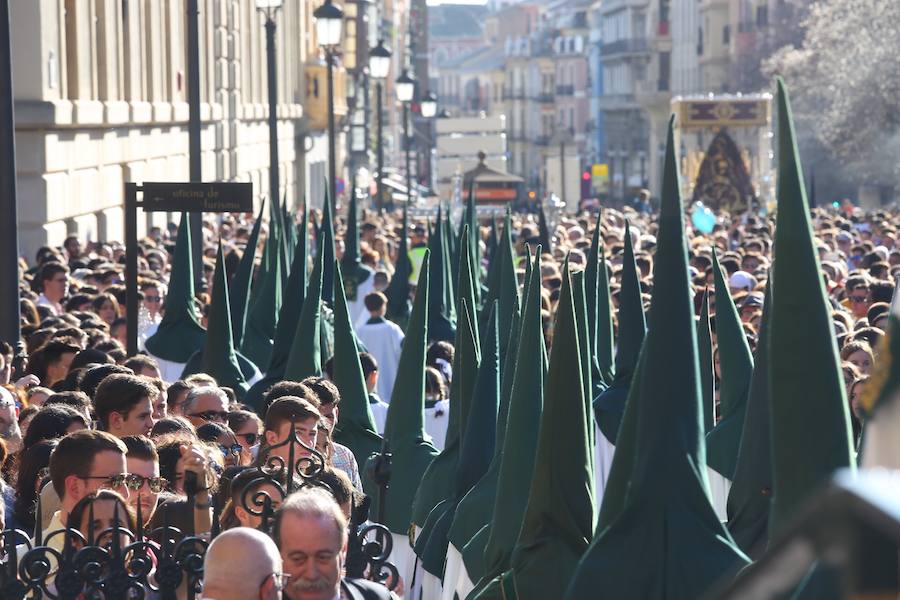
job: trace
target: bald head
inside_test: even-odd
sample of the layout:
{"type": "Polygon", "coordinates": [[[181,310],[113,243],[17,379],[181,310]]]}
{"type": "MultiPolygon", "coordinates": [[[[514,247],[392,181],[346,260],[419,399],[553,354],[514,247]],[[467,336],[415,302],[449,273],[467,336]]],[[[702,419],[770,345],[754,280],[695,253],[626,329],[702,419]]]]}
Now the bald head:
{"type": "Polygon", "coordinates": [[[203,598],[211,600],[278,600],[280,590],[276,589],[273,573],[282,574],[282,561],[278,548],[269,536],[257,530],[243,527],[238,527],[226,531],[217,536],[209,546],[205,556],[204,567],[203,598]]]}

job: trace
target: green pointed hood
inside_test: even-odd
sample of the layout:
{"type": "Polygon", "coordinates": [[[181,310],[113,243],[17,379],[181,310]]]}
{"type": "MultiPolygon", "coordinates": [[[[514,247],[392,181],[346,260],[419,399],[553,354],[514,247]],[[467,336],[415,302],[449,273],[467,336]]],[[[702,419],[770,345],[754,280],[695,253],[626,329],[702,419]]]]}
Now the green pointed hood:
{"type": "Polygon", "coordinates": [[[301,381],[308,376],[321,376],[321,361],[320,338],[322,324],[321,311],[323,284],[324,258],[326,254],[320,245],[314,264],[313,270],[310,277],[305,300],[297,322],[290,349],[284,369],[283,379],[295,381],[301,381]]]}
{"type": "MultiPolygon", "coordinates": [[[[263,412],[262,397],[266,390],[283,378],[289,354],[293,344],[299,318],[307,296],[308,278],[307,270],[309,253],[308,244],[308,234],[297,238],[290,272],[284,290],[285,297],[292,300],[282,304],[272,348],[271,358],[264,377],[255,383],[248,392],[244,402],[256,410],[263,412]]],[[[304,212],[302,226],[304,232],[308,231],[308,214],[304,212]]]]}
{"type": "Polygon", "coordinates": [[[372,276],[372,271],[362,265],[360,260],[357,210],[357,199],[354,191],[350,196],[348,206],[347,223],[344,238],[344,253],[340,261],[346,298],[356,301],[358,286],[372,276]]]}
{"type": "Polygon", "coordinates": [[[286,223],[285,213],[277,198],[272,201],[272,218],[277,223],[279,244],[279,266],[281,281],[283,285],[288,277],[288,268],[291,263],[289,256],[290,252],[288,245],[290,241],[286,223]]]}
{"type": "MultiPolygon", "coordinates": [[[[340,392],[340,415],[334,431],[334,441],[347,447],[353,452],[358,464],[364,464],[371,455],[380,451],[383,444],[382,437],[378,435],[369,403],[369,398],[359,357],[359,351],[356,336],[351,322],[344,291],[339,263],[335,263],[334,293],[335,301],[334,325],[335,329],[333,367],[332,379],[340,392]]],[[[367,494],[374,495],[377,488],[366,489],[367,494]]]]}
{"type": "MultiPolygon", "coordinates": [[[[593,449],[595,444],[595,423],[590,392],[593,388],[592,357],[590,350],[590,337],[588,331],[587,303],[584,288],[585,280],[584,271],[579,271],[571,274],[574,309],[577,320],[577,329],[579,344],[581,370],[583,381],[583,394],[586,404],[586,423],[589,447],[593,449]]],[[[594,472],[594,450],[589,454],[591,472],[594,472]]],[[[595,483],[592,478],[591,485],[591,496],[595,497],[595,483]]]]}
{"type": "MultiPolygon", "coordinates": [[[[459,257],[460,249],[457,243],[457,233],[454,229],[451,219],[451,213],[449,203],[444,212],[444,217],[443,221],[439,221],[443,235],[443,244],[445,249],[446,255],[445,261],[448,266],[445,284],[445,302],[446,306],[451,307],[455,313],[455,308],[456,291],[454,286],[458,279],[459,265],[459,257]]],[[[454,313],[453,319],[455,323],[455,314],[454,313]]]]}
{"type": "MultiPolygon", "coordinates": [[[[504,226],[497,249],[492,255],[488,279],[488,289],[484,299],[485,307],[498,300],[498,313],[497,317],[499,334],[500,361],[501,365],[505,364],[508,348],[510,344],[518,341],[518,330],[512,327],[513,315],[520,312],[519,284],[517,279],[512,240],[512,225],[508,209],[504,219],[504,226]]],[[[486,311],[482,311],[480,329],[484,331],[487,319],[486,311]]],[[[501,387],[505,379],[507,371],[511,374],[511,370],[501,370],[501,387]]]]}
{"type": "Polygon", "coordinates": [[[293,264],[295,250],[299,238],[295,219],[285,195],[282,205],[284,232],[285,244],[287,251],[287,264],[293,264]]]}
{"type": "MultiPolygon", "coordinates": [[[[481,288],[480,283],[481,255],[480,244],[481,236],[475,198],[474,179],[469,187],[463,223],[468,226],[469,232],[469,244],[472,254],[473,264],[475,265],[477,274],[476,283],[476,300],[480,302],[480,296],[481,288]]],[[[460,234],[464,228],[460,226],[460,234]]]]}
{"type": "Polygon", "coordinates": [[[608,441],[615,445],[617,436],[633,374],[644,339],[646,330],[646,323],[641,295],[640,281],[635,261],[629,224],[626,220],[623,262],[621,273],[621,284],[618,299],[618,332],[615,362],[615,377],[609,387],[594,400],[594,408],[598,425],[601,432],[608,441]]]}
{"type": "MultiPolygon", "coordinates": [[[[504,361],[497,360],[501,364],[500,377],[500,402],[494,439],[494,451],[487,471],[462,499],[457,507],[448,535],[448,540],[461,552],[479,531],[485,528],[492,517],[502,456],[501,452],[505,434],[519,339],[521,315],[518,301],[514,304],[509,336],[504,335],[499,326],[500,300],[494,302],[498,325],[498,353],[500,340],[509,337],[509,349],[504,361]],[[507,377],[503,377],[503,373],[508,373],[507,377]]],[[[487,532],[485,532],[479,545],[480,551],[471,550],[470,558],[476,556],[483,572],[483,556],[487,538],[487,532]]],[[[490,334],[486,329],[482,334],[488,345],[485,352],[489,352],[490,334]]],[[[470,571],[472,577],[480,577],[481,571],[477,576],[470,571]]]]}
{"type": "Polygon", "coordinates": [[[851,438],[848,410],[829,303],[826,297],[811,227],[798,151],[796,146],[789,101],[783,81],[779,78],[777,99],[778,111],[778,144],[777,223],[775,235],[775,257],[772,274],[773,295],[770,340],[770,369],[772,412],[772,442],[774,473],[774,496],[771,521],[773,534],[783,531],[792,514],[800,508],[812,493],[839,468],[853,468],[851,438]]]}
{"type": "Polygon", "coordinates": [[[709,501],[701,412],[695,324],[692,303],[678,169],[674,148],[673,119],[669,123],[664,170],[649,331],[641,353],[642,371],[637,393],[628,399],[638,408],[636,444],[632,449],[617,445],[612,469],[621,458],[633,464],[624,507],[607,528],[601,530],[580,562],[565,598],[578,599],[593,597],[599,589],[610,598],[652,599],[699,598],[719,579],[748,562],[745,556],[735,547],[709,501]]]}
{"type": "Polygon", "coordinates": [[[145,346],[149,354],[167,361],[185,364],[192,355],[203,347],[206,332],[201,326],[194,302],[192,254],[191,255],[190,213],[182,213],[181,221],[178,229],[163,317],[157,331],[147,339],[145,346]]]}
{"type": "Polygon", "coordinates": [[[498,424],[498,407],[500,396],[497,323],[496,318],[497,301],[489,309],[489,319],[483,342],[483,354],[474,385],[472,406],[465,429],[466,435],[461,446],[459,464],[456,474],[453,498],[435,507],[432,513],[438,513],[422,554],[423,569],[440,577],[447,552],[450,529],[459,525],[457,518],[461,500],[485,477],[495,455],[495,446],[498,424]]]}
{"type": "Polygon", "coordinates": [[[481,359],[474,384],[471,403],[461,447],[459,465],[455,478],[455,495],[460,499],[484,476],[494,456],[500,398],[500,374],[497,320],[497,301],[489,309],[489,318],[485,336],[481,341],[481,359]]]}
{"type": "Polygon", "coordinates": [[[753,368],[753,360],[742,324],[714,250],[713,255],[713,266],[716,302],[716,330],[721,372],[719,408],[720,420],[707,435],[707,465],[731,481],[733,476],[743,429],[747,400],[753,368]]]}
{"type": "Polygon", "coordinates": [[[738,546],[752,558],[756,559],[763,553],[768,544],[769,517],[772,499],[772,485],[771,408],[769,371],[769,333],[772,303],[772,285],[767,285],[759,332],[755,364],[748,401],[743,433],[732,485],[727,500],[728,529],[738,546]]]}
{"type": "MultiPolygon", "coordinates": [[[[212,295],[208,318],[208,328],[203,349],[194,354],[185,366],[182,378],[194,373],[203,372],[213,377],[220,385],[232,388],[239,399],[243,399],[250,386],[239,363],[238,356],[234,349],[228,286],[226,279],[223,248],[220,241],[218,247],[216,268],[214,273],[212,295]]],[[[258,370],[252,367],[251,374],[259,375],[258,370]]]]}
{"type": "Polygon", "coordinates": [[[476,590],[484,589],[492,579],[508,569],[512,550],[518,537],[524,515],[534,467],[541,413],[543,409],[544,369],[544,342],[541,324],[540,271],[541,257],[538,249],[529,283],[529,290],[526,297],[517,356],[517,362],[507,417],[507,425],[502,447],[502,456],[493,513],[490,523],[480,569],[472,561],[472,541],[463,553],[468,573],[474,582],[477,574],[484,573],[476,585],[476,590]]]}
{"type": "Polygon", "coordinates": [[[588,394],[592,400],[613,381],[614,353],[613,327],[608,273],[606,267],[605,252],[600,241],[600,213],[598,213],[597,225],[593,234],[585,272],[585,292],[587,304],[588,330],[590,337],[590,346],[593,389],[588,394]]]}
{"type": "MultiPolygon", "coordinates": [[[[499,324],[502,314],[499,309],[503,305],[501,300],[495,301],[498,310],[498,343],[506,338],[508,345],[506,355],[500,359],[500,405],[498,413],[493,457],[486,473],[460,502],[447,538],[460,551],[464,553],[468,571],[474,582],[481,578],[484,571],[484,552],[490,531],[488,524],[492,519],[502,458],[502,453],[517,362],[522,322],[521,307],[519,303],[518,286],[515,286],[515,301],[512,306],[513,312],[508,336],[504,334],[499,324]]],[[[530,251],[526,245],[528,256],[526,262],[525,293],[530,288],[531,258],[530,251]]]]}
{"type": "Polygon", "coordinates": [[[263,201],[258,215],[255,221],[231,285],[231,295],[233,342],[236,347],[240,347],[242,343],[247,315],[251,285],[262,221],[262,216],[266,201],[263,201]]]}
{"type": "Polygon", "coordinates": [[[538,217],[539,237],[539,242],[546,252],[552,253],[551,237],[543,205],[543,203],[539,203],[538,217]]]}
{"type": "Polygon", "coordinates": [[[444,292],[445,302],[451,322],[456,324],[456,296],[457,292],[456,285],[458,280],[459,264],[459,251],[456,244],[456,239],[450,217],[450,210],[449,205],[446,210],[443,230],[443,244],[445,255],[444,259],[445,267],[445,281],[444,292]]]}
{"type": "Polygon", "coordinates": [[[455,337],[455,323],[451,316],[451,309],[446,302],[447,283],[449,275],[449,259],[444,231],[441,207],[438,211],[438,221],[429,238],[430,287],[429,292],[430,305],[429,310],[429,336],[431,341],[453,341],[455,337]]]}
{"type": "Polygon", "coordinates": [[[409,256],[408,241],[408,224],[407,209],[404,205],[403,212],[403,231],[401,236],[399,249],[394,267],[394,272],[385,293],[388,301],[386,312],[386,317],[405,329],[409,318],[411,305],[410,298],[410,287],[409,280],[413,270],[413,266],[409,256]]]}
{"type": "MultiPolygon", "coordinates": [[[[453,520],[452,515],[446,515],[459,501],[456,491],[456,482],[460,464],[460,453],[464,438],[469,434],[465,427],[470,421],[472,394],[481,358],[475,331],[474,309],[470,309],[465,299],[460,299],[460,318],[457,330],[457,351],[454,357],[454,365],[450,404],[451,415],[447,433],[447,443],[442,452],[432,461],[423,477],[413,505],[413,524],[422,523],[422,531],[416,539],[415,551],[422,559],[422,565],[428,572],[439,576],[443,575],[444,560],[447,549],[447,533],[453,520]],[[452,411],[454,402],[460,405],[459,414],[454,428],[452,411]],[[427,511],[423,520],[419,521],[423,508],[432,503],[433,507],[427,511]],[[451,431],[456,439],[451,440],[451,431]]],[[[465,248],[460,254],[469,254],[465,248]]]]}
{"type": "MultiPolygon", "coordinates": [[[[335,260],[335,240],[333,210],[332,204],[333,200],[326,194],[323,206],[323,216],[317,239],[318,246],[324,254],[323,259],[323,265],[332,265],[335,260]]],[[[327,268],[323,270],[322,295],[322,299],[328,306],[332,306],[333,300],[333,269],[327,268]]]]}
{"type": "Polygon", "coordinates": [[[701,302],[701,311],[697,326],[698,352],[698,359],[702,402],[701,406],[704,422],[704,430],[707,434],[715,425],[716,410],[715,387],[715,379],[709,310],[708,290],[704,289],[701,302]]]}
{"type": "Polygon", "coordinates": [[[293,254],[294,258],[285,288],[285,297],[291,300],[282,304],[273,345],[272,356],[267,371],[267,375],[271,373],[279,378],[283,376],[288,357],[297,327],[297,323],[300,318],[309,286],[308,265],[309,261],[308,224],[308,213],[304,210],[301,227],[305,235],[298,238],[293,254]]]}
{"type": "Polygon", "coordinates": [[[272,346],[277,324],[277,320],[282,304],[282,289],[283,281],[281,277],[282,243],[276,216],[270,219],[270,234],[266,241],[264,260],[268,260],[268,266],[259,285],[260,291],[251,305],[247,320],[241,351],[257,365],[268,365],[271,359],[272,346]]]}
{"type": "Polygon", "coordinates": [[[632,384],[627,391],[627,401],[616,441],[616,449],[604,490],[598,515],[597,530],[598,534],[610,526],[624,509],[637,454],[638,434],[638,423],[642,410],[640,404],[642,400],[641,385],[643,380],[644,362],[642,353],[634,372],[632,384]]]}
{"type": "MultiPolygon", "coordinates": [[[[554,329],[554,339],[545,389],[545,406],[542,414],[533,474],[524,518],[511,561],[511,568],[502,578],[513,583],[519,600],[554,598],[569,584],[579,560],[593,538],[595,511],[593,490],[592,447],[587,425],[590,415],[583,384],[583,373],[590,365],[582,365],[580,344],[587,331],[580,335],[573,300],[573,287],[566,262],[554,329]]],[[[482,598],[502,597],[498,582],[482,594],[482,598]]]]}
{"type": "MultiPolygon", "coordinates": [[[[453,491],[460,450],[472,398],[472,392],[480,358],[479,338],[475,324],[474,294],[472,283],[472,267],[469,252],[462,252],[459,270],[460,316],[454,345],[455,349],[449,399],[450,403],[448,423],[444,448],[427,469],[415,498],[412,515],[414,524],[422,526],[432,509],[441,501],[451,497],[453,491]]],[[[464,239],[468,244],[468,228],[464,225],[464,239]]]]}
{"type": "MultiPolygon", "coordinates": [[[[388,449],[392,454],[391,475],[385,498],[385,520],[383,524],[393,533],[404,535],[408,533],[411,521],[411,510],[414,497],[425,470],[439,452],[426,437],[424,429],[425,383],[424,371],[428,332],[429,276],[430,266],[427,253],[419,274],[416,296],[401,353],[386,420],[384,438],[388,449]]],[[[371,514],[379,514],[379,499],[377,495],[373,499],[371,514]]],[[[363,472],[367,479],[371,470],[371,460],[363,472]]]]}

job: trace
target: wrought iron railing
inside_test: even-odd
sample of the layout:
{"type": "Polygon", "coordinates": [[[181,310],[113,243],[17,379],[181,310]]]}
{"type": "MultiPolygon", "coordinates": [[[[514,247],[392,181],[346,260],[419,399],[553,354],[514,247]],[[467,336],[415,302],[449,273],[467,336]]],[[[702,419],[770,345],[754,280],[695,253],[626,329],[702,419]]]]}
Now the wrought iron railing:
{"type": "MultiPolygon", "coordinates": [[[[196,535],[165,524],[152,530],[145,528],[138,501],[134,532],[122,524],[128,521],[116,501],[112,527],[94,532],[94,503],[105,498],[89,500],[88,530],[86,535],[74,526],[43,533],[40,523],[40,506],[36,510],[37,524],[32,537],[22,530],[10,529],[0,532],[0,599],[9,600],[48,598],[52,600],[139,599],[151,596],[166,600],[174,600],[178,597],[199,598],[202,588],[204,556],[209,543],[219,532],[219,519],[222,509],[221,502],[213,502],[213,528],[208,535],[196,535]]],[[[284,442],[264,448],[240,499],[243,509],[260,519],[259,529],[270,535],[277,506],[291,493],[307,486],[329,487],[320,477],[327,463],[321,453],[305,444],[291,427],[292,433],[284,442]],[[287,447],[287,459],[272,452],[287,447]],[[299,448],[306,448],[303,456],[297,456],[299,448]]],[[[369,522],[370,499],[366,497],[351,513],[347,576],[378,581],[393,589],[399,581],[397,569],[388,560],[392,550],[390,531],[381,524],[369,522]]],[[[193,497],[189,495],[188,502],[193,507],[193,497]]]]}

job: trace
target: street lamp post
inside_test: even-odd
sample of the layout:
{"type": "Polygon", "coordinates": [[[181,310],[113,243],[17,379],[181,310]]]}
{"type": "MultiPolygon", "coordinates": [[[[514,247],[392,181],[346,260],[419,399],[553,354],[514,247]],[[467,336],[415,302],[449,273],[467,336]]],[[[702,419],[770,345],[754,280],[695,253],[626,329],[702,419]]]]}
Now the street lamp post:
{"type": "Polygon", "coordinates": [[[376,83],[377,142],[377,200],[376,205],[379,210],[383,210],[384,198],[384,185],[383,181],[384,173],[383,138],[383,93],[382,82],[387,78],[390,68],[391,52],[384,44],[383,40],[379,40],[378,44],[369,51],[369,73],[376,83]]]}
{"type": "MultiPolygon", "coordinates": [[[[189,176],[191,183],[200,183],[202,179],[202,158],[200,100],[200,60],[199,37],[199,13],[198,0],[186,0],[187,44],[187,76],[188,114],[189,176]]],[[[201,292],[205,283],[202,266],[203,244],[202,213],[194,212],[190,222],[192,242],[192,257],[195,291],[201,292]]]]}
{"type": "Polygon", "coordinates": [[[432,92],[428,92],[422,98],[420,105],[420,113],[423,118],[427,120],[425,124],[425,130],[427,134],[426,140],[425,151],[421,157],[424,172],[427,176],[427,189],[433,190],[432,165],[432,157],[431,153],[432,149],[432,119],[437,115],[437,96],[432,92]]]}
{"type": "Polygon", "coordinates": [[[8,0],[0,0],[0,157],[0,209],[2,216],[0,223],[0,231],[2,235],[0,246],[5,278],[2,293],[0,293],[0,308],[3,316],[0,320],[0,338],[15,348],[20,338],[17,215],[16,164],[15,158],[14,113],[12,78],[11,36],[8,0]]]}
{"type": "Polygon", "coordinates": [[[415,81],[410,75],[406,68],[396,82],[396,93],[397,99],[403,106],[403,129],[407,195],[407,206],[411,205],[413,195],[412,190],[409,131],[409,106],[414,96],[415,88],[415,81]]]}
{"type": "Polygon", "coordinates": [[[332,3],[332,0],[326,0],[324,4],[315,10],[313,14],[318,44],[324,49],[327,68],[328,129],[329,143],[329,187],[330,199],[332,203],[336,202],[336,149],[334,103],[334,85],[333,78],[334,56],[342,38],[343,12],[341,8],[332,3]]]}
{"type": "Polygon", "coordinates": [[[255,0],[256,8],[264,15],[265,19],[267,62],[268,98],[269,111],[268,116],[270,163],[269,181],[270,185],[270,202],[276,204],[279,200],[279,186],[280,182],[279,167],[277,123],[277,93],[276,42],[275,35],[276,29],[275,14],[282,5],[282,0],[255,0]]]}

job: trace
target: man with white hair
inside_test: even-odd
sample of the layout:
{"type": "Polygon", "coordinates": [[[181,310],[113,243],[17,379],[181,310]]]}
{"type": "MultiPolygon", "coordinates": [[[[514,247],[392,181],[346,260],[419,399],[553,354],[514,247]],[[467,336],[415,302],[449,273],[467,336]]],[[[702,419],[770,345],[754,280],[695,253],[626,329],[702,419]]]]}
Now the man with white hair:
{"type": "Polygon", "coordinates": [[[226,425],[229,407],[229,400],[224,390],[212,385],[195,387],[189,391],[181,409],[184,415],[195,427],[199,427],[209,422],[214,422],[226,425]]]}
{"type": "Polygon", "coordinates": [[[277,547],[270,537],[254,528],[238,527],[226,531],[217,536],[209,546],[204,559],[204,575],[202,595],[203,600],[279,600],[285,577],[282,572],[282,560],[277,547]]]}
{"type": "Polygon", "coordinates": [[[323,489],[307,487],[287,497],[276,514],[273,531],[273,537],[280,550],[285,572],[290,578],[284,589],[284,597],[290,600],[385,600],[393,597],[385,586],[365,580],[343,578],[348,541],[348,524],[344,514],[332,495],[323,489]]]}

